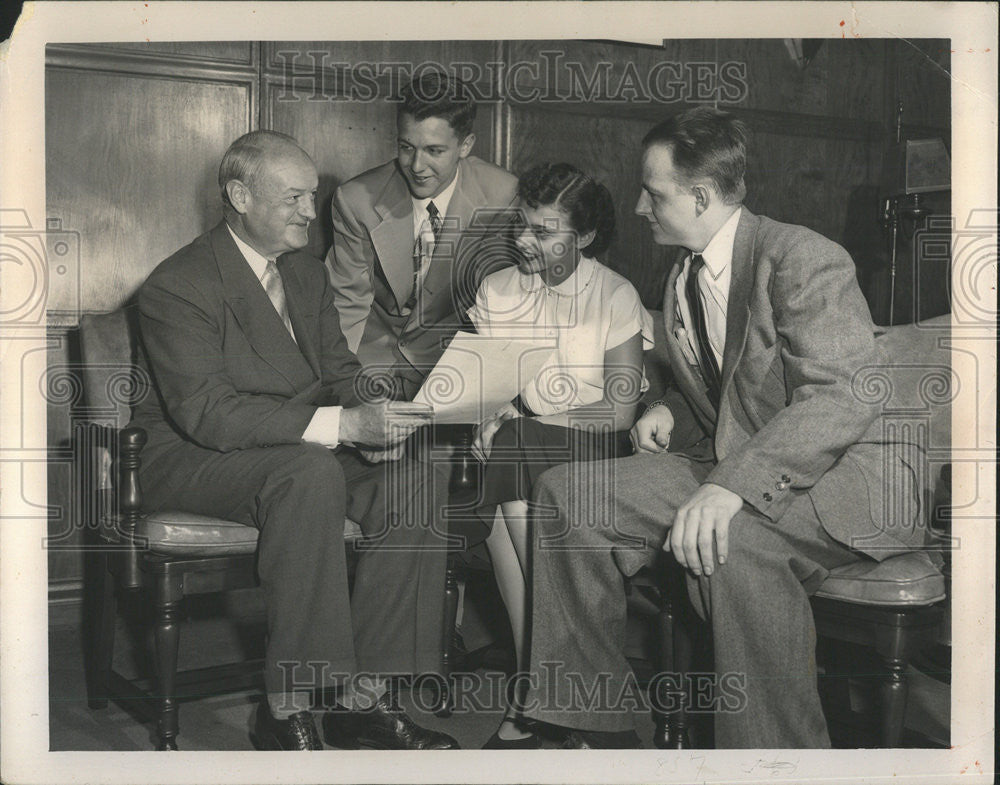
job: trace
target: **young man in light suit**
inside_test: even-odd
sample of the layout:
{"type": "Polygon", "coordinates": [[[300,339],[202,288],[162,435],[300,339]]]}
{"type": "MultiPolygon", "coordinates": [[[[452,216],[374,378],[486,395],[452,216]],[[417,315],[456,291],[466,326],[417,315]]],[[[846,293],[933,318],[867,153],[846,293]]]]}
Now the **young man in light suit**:
{"type": "Polygon", "coordinates": [[[259,528],[258,571],[266,602],[268,638],[265,656],[266,700],[259,705],[252,735],[266,749],[323,749],[310,710],[312,689],[341,684],[340,710],[323,715],[326,741],[336,747],[374,746],[395,749],[450,749],[458,746],[449,736],[420,728],[394,705],[381,675],[437,671],[443,627],[445,555],[430,524],[445,490],[432,466],[401,461],[390,469],[370,463],[381,460],[389,447],[431,419],[420,406],[362,400],[365,385],[360,364],[346,346],[322,261],[298,251],[307,245],[318,179],[314,164],[290,136],[258,130],[236,140],[224,155],[219,174],[226,219],[157,266],[138,292],[140,329],[154,389],[137,407],[131,422],[147,431],[140,472],[146,507],[151,511],[165,508],[218,517],[259,528]],[[344,540],[345,515],[359,523],[369,544],[360,556],[350,598],[344,540]]]}
{"type": "Polygon", "coordinates": [[[868,308],[856,282],[854,263],[842,248],[810,230],[756,216],[744,207],[745,133],[738,120],[704,106],[678,115],[651,130],[644,140],[641,193],[635,212],[649,221],[656,243],[682,248],[668,279],[664,301],[667,347],[677,388],[670,403],[654,402],[632,430],[638,454],[621,460],[550,470],[537,487],[537,536],[555,536],[556,540],[534,545],[532,671],[540,681],[528,695],[529,715],[573,729],[565,743],[571,747],[638,747],[628,711],[581,711],[573,699],[572,678],[592,687],[599,674],[610,674],[609,696],[627,694],[628,666],[623,653],[626,607],[621,579],[652,563],[661,547],[688,571],[692,601],[712,625],[716,674],[732,674],[741,695],[715,709],[717,747],[828,747],[830,742],[816,687],[815,636],[808,596],[834,567],[861,559],[882,559],[925,542],[918,516],[920,454],[913,446],[887,442],[878,407],[864,403],[851,391],[854,373],[883,363],[868,308]]]}
{"type": "Polygon", "coordinates": [[[468,322],[465,313],[474,301],[479,282],[488,273],[514,261],[498,232],[498,219],[515,198],[517,179],[509,172],[471,155],[476,138],[472,130],[477,108],[464,83],[435,71],[416,79],[403,89],[397,112],[398,153],[396,159],[368,171],[341,185],[334,194],[332,211],[334,242],[327,255],[337,308],[348,344],[366,368],[376,368],[396,380],[398,397],[410,400],[457,330],[468,322]]]}

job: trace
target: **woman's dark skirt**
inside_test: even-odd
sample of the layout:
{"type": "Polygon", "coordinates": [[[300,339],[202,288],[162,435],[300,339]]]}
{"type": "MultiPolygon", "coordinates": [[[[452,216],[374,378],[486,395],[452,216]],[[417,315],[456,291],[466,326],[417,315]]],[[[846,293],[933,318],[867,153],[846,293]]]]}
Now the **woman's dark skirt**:
{"type": "Polygon", "coordinates": [[[505,422],[495,435],[489,459],[484,468],[481,488],[472,514],[456,516],[449,523],[449,532],[466,536],[468,546],[475,545],[488,537],[492,529],[496,506],[502,502],[530,499],[532,490],[539,477],[548,469],[567,462],[604,460],[632,455],[633,449],[627,431],[614,432],[607,429],[591,431],[543,424],[532,418],[520,417],[505,422]]]}

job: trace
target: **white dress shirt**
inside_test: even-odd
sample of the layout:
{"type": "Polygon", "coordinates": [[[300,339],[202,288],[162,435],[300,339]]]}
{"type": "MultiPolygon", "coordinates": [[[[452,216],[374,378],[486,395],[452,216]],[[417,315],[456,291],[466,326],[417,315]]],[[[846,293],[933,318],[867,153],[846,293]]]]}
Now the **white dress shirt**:
{"type": "MultiPolygon", "coordinates": [[[[725,344],[729,292],[732,268],[732,259],[736,233],[742,208],[738,208],[716,233],[701,254],[705,263],[699,275],[699,287],[710,345],[721,371],[725,344]]],[[[684,266],[675,283],[677,314],[684,327],[678,330],[677,336],[689,362],[697,366],[698,352],[695,333],[686,295],[686,288],[691,262],[691,254],[685,259],[684,266]]]]}
{"type": "MultiPolygon", "coordinates": [[[[554,414],[598,401],[604,396],[605,374],[605,352],[618,346],[639,333],[645,350],[653,346],[653,320],[642,305],[637,292],[628,280],[591,258],[581,257],[578,267],[567,279],[554,286],[546,286],[538,274],[525,275],[515,267],[505,268],[486,277],[468,314],[480,335],[518,339],[556,339],[556,350],[534,378],[521,391],[522,399],[532,411],[540,415],[554,414]]],[[[649,387],[647,380],[643,377],[643,390],[649,387]]]]}
{"type": "Polygon", "coordinates": [[[427,208],[428,204],[433,201],[437,209],[440,220],[444,221],[451,200],[457,185],[458,171],[450,183],[439,195],[432,198],[417,199],[411,196],[413,213],[414,253],[420,255],[420,265],[417,275],[418,282],[422,280],[433,255],[435,240],[427,208]]]}
{"type": "MultiPolygon", "coordinates": [[[[337,447],[339,443],[339,429],[342,406],[326,406],[317,408],[302,436],[302,441],[318,443],[330,448],[337,447]]],[[[230,233],[237,247],[264,289],[262,280],[268,261],[273,261],[266,258],[238,237],[231,227],[227,224],[230,233]]]]}

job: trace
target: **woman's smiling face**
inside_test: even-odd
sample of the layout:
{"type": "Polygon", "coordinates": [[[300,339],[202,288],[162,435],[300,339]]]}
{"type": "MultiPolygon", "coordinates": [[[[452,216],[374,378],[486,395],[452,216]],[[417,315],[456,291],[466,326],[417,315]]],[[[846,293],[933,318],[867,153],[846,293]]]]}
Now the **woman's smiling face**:
{"type": "Polygon", "coordinates": [[[515,242],[522,256],[517,268],[524,274],[540,273],[544,278],[563,280],[575,270],[579,259],[580,239],[571,225],[569,216],[556,205],[540,205],[533,207],[521,202],[525,225],[515,242]]]}

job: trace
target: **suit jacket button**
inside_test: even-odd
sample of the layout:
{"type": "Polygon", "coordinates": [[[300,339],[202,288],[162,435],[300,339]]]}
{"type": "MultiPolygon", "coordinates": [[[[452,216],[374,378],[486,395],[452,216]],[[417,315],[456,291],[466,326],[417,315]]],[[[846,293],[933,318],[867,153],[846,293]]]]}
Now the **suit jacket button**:
{"type": "Polygon", "coordinates": [[[768,502],[772,501],[773,497],[772,496],[769,492],[765,492],[763,495],[763,499],[768,502]]]}
{"type": "Polygon", "coordinates": [[[790,483],[791,479],[789,475],[786,474],[782,475],[781,480],[785,483],[790,483]]]}

